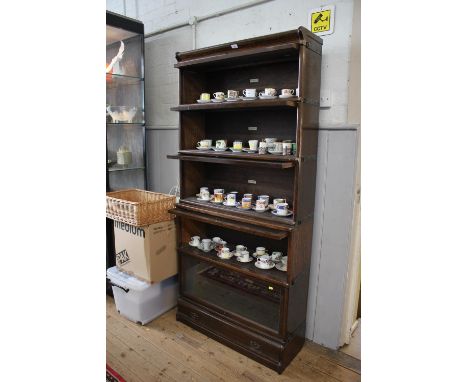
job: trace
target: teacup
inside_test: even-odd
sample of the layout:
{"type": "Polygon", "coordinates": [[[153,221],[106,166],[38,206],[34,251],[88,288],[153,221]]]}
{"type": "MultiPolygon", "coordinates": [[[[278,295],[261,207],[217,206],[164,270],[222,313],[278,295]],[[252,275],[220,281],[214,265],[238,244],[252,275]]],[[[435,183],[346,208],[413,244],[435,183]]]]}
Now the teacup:
{"type": "Polygon", "coordinates": [[[272,147],[273,151],[278,152],[282,152],[283,150],[283,142],[274,142],[272,147]]]}
{"type": "Polygon", "coordinates": [[[278,203],[276,206],[276,214],[279,215],[283,215],[283,216],[287,215],[289,211],[288,208],[288,203],[278,203]]]}
{"type": "Polygon", "coordinates": [[[247,247],[243,245],[236,245],[236,253],[238,254],[242,253],[242,252],[247,250],[247,247]]]}
{"type": "Polygon", "coordinates": [[[243,90],[243,92],[244,96],[249,97],[255,97],[257,96],[257,92],[256,89],[247,89],[243,90]]]}
{"type": "Polygon", "coordinates": [[[242,208],[246,209],[250,209],[251,208],[251,204],[252,198],[247,197],[243,197],[242,200],[242,208]]]}
{"type": "Polygon", "coordinates": [[[294,89],[282,89],[281,92],[282,95],[285,96],[292,96],[294,93],[294,89]]]}
{"type": "Polygon", "coordinates": [[[265,200],[266,207],[269,203],[269,196],[267,195],[259,195],[258,198],[260,200],[265,200]]]}
{"type": "Polygon", "coordinates": [[[295,92],[296,96],[299,96],[299,88],[296,88],[295,92]]]}
{"type": "Polygon", "coordinates": [[[230,256],[230,249],[227,247],[223,247],[219,252],[219,257],[224,258],[229,258],[230,256]]]}
{"type": "Polygon", "coordinates": [[[267,152],[268,145],[267,142],[259,142],[259,149],[258,147],[259,154],[266,154],[267,152]]]}
{"type": "Polygon", "coordinates": [[[267,143],[267,149],[274,149],[274,144],[277,140],[277,138],[265,138],[265,142],[267,143]]]}
{"type": "Polygon", "coordinates": [[[218,203],[222,203],[224,199],[224,189],[214,189],[214,202],[218,203]]]}
{"type": "Polygon", "coordinates": [[[284,256],[281,258],[281,262],[283,266],[287,266],[287,262],[288,258],[287,256],[284,256]]]}
{"type": "Polygon", "coordinates": [[[218,243],[222,241],[223,240],[219,237],[213,237],[212,240],[214,243],[218,243]]]}
{"type": "Polygon", "coordinates": [[[201,246],[204,251],[208,251],[212,249],[213,247],[212,240],[210,239],[203,239],[201,242],[201,246]]]}
{"type": "Polygon", "coordinates": [[[227,90],[227,97],[231,99],[236,98],[238,98],[239,92],[236,90],[227,90]]]}
{"type": "Polygon", "coordinates": [[[280,261],[282,258],[282,252],[278,251],[273,251],[275,252],[272,252],[271,256],[271,260],[276,261],[280,261]]]}
{"type": "Polygon", "coordinates": [[[205,200],[210,200],[210,193],[208,188],[204,187],[203,187],[199,189],[201,190],[200,191],[199,195],[200,199],[205,200]]]}
{"type": "Polygon", "coordinates": [[[257,198],[255,205],[255,210],[260,211],[264,211],[266,208],[267,204],[266,200],[258,199],[257,198]]]}
{"type": "Polygon", "coordinates": [[[234,141],[233,144],[233,149],[238,150],[242,150],[242,145],[243,145],[242,141],[234,141]]]}
{"type": "Polygon", "coordinates": [[[215,92],[214,94],[213,92],[213,97],[218,100],[222,100],[226,97],[225,96],[224,92],[215,92]]]}
{"type": "Polygon", "coordinates": [[[274,200],[273,198],[273,203],[275,210],[277,205],[279,203],[285,203],[286,201],[285,199],[281,198],[275,198],[274,200]]]}
{"type": "Polygon", "coordinates": [[[194,236],[192,237],[191,237],[190,241],[190,245],[197,246],[200,244],[200,236],[194,236]]]}
{"type": "Polygon", "coordinates": [[[260,92],[260,95],[263,96],[275,96],[277,92],[276,91],[274,88],[265,88],[264,92],[260,92]]]}
{"type": "Polygon", "coordinates": [[[292,147],[292,142],[285,142],[287,141],[283,142],[283,155],[291,155],[292,147]]]}
{"type": "Polygon", "coordinates": [[[210,99],[210,94],[208,93],[201,93],[200,98],[200,100],[209,101],[210,99]]]}
{"type": "Polygon", "coordinates": [[[235,206],[236,204],[236,193],[230,193],[226,195],[226,204],[230,206],[235,206]]]}
{"type": "Polygon", "coordinates": [[[268,268],[271,264],[271,260],[269,256],[267,255],[263,255],[259,257],[257,257],[257,263],[258,263],[260,267],[264,268],[268,268]]]}
{"type": "Polygon", "coordinates": [[[249,252],[245,250],[243,251],[242,251],[238,257],[243,261],[247,262],[248,260],[249,262],[250,257],[249,252]]]}
{"type": "Polygon", "coordinates": [[[250,140],[248,141],[250,150],[257,150],[258,146],[258,140],[250,140]]]}
{"type": "Polygon", "coordinates": [[[212,146],[212,140],[208,139],[203,139],[205,140],[202,140],[198,142],[197,143],[197,147],[207,148],[212,146]]]}
{"type": "Polygon", "coordinates": [[[257,256],[260,256],[265,255],[266,249],[265,247],[258,247],[257,246],[256,251],[257,256]]]}
{"type": "Polygon", "coordinates": [[[215,147],[218,148],[225,148],[227,144],[226,140],[217,140],[216,143],[215,147]]]}

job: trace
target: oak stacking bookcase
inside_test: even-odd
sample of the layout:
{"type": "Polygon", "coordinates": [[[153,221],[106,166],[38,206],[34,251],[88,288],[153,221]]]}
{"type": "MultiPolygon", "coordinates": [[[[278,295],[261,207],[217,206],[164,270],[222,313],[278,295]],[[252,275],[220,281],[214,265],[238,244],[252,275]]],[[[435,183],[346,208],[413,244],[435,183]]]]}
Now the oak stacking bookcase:
{"type": "Polygon", "coordinates": [[[180,160],[180,200],[172,211],[177,217],[180,290],[177,319],[216,340],[281,373],[300,350],[305,340],[306,318],[312,239],[316,176],[322,40],[303,27],[294,30],[175,54],[180,75],[180,104],[170,110],[180,111],[180,147],[178,152],[167,157],[180,160]],[[279,251],[288,256],[287,272],[259,269],[252,263],[239,263],[234,257],[229,260],[220,260],[214,251],[206,253],[187,244],[195,234],[203,238],[221,237],[232,250],[238,244],[244,244],[251,251],[261,245],[269,251],[279,251]],[[291,217],[278,217],[269,212],[258,213],[197,200],[196,194],[202,186],[240,192],[270,196],[270,201],[274,198],[285,198],[293,212],[291,217]],[[229,147],[236,140],[262,139],[267,137],[296,142],[297,148],[295,155],[282,155],[205,151],[195,149],[201,139],[226,139],[229,147]],[[229,89],[241,90],[248,88],[264,89],[268,87],[280,89],[299,89],[298,97],[215,103],[197,103],[201,93],[212,93],[229,89]]]}

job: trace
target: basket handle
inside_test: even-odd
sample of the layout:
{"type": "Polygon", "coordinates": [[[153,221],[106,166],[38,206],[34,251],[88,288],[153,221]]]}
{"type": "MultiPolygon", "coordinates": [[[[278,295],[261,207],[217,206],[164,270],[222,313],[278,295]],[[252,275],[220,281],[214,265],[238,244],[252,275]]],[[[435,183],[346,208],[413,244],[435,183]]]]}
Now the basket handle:
{"type": "Polygon", "coordinates": [[[130,292],[129,291],[129,289],[127,288],[125,288],[112,282],[110,279],[106,279],[109,280],[110,285],[113,286],[117,287],[121,289],[126,293],[130,292]]]}

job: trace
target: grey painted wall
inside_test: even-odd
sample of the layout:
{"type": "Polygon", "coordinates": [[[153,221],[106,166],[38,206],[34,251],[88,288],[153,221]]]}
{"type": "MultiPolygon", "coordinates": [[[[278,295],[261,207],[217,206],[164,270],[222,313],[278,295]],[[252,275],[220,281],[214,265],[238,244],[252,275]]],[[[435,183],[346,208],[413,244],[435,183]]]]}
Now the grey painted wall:
{"type": "MultiPolygon", "coordinates": [[[[316,202],[312,259],[307,321],[307,338],[329,347],[337,348],[339,344],[349,253],[349,236],[351,231],[356,140],[356,132],[337,129],[347,123],[349,64],[352,27],[353,0],[336,1],[335,33],[323,37],[322,76],[322,90],[331,90],[332,107],[320,109],[320,127],[329,129],[320,132],[316,202]]],[[[149,190],[167,192],[178,182],[178,164],[176,160],[166,159],[166,153],[175,153],[178,148],[178,113],[169,111],[170,107],[178,103],[178,71],[173,68],[175,51],[192,50],[192,27],[186,26],[146,40],[146,102],[148,134],[149,190]]],[[[308,11],[323,4],[320,0],[275,0],[264,4],[234,13],[202,22],[196,26],[196,44],[198,48],[225,42],[289,30],[301,25],[308,26],[308,11]]],[[[190,16],[201,16],[248,2],[248,0],[226,0],[222,1],[196,0],[107,0],[107,9],[139,19],[145,23],[145,32],[149,33],[176,23],[187,21],[190,16]]]]}

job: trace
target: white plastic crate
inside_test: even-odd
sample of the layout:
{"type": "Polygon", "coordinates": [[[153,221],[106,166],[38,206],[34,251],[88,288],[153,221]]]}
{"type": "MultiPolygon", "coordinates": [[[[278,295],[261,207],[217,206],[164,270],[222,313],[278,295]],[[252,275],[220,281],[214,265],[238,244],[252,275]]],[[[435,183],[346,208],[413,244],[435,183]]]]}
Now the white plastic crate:
{"type": "Polygon", "coordinates": [[[178,290],[177,276],[171,277],[159,283],[151,284],[140,280],[130,275],[119,270],[115,266],[107,269],[107,276],[111,281],[116,308],[121,315],[134,322],[144,325],[176,306],[178,290]]]}

